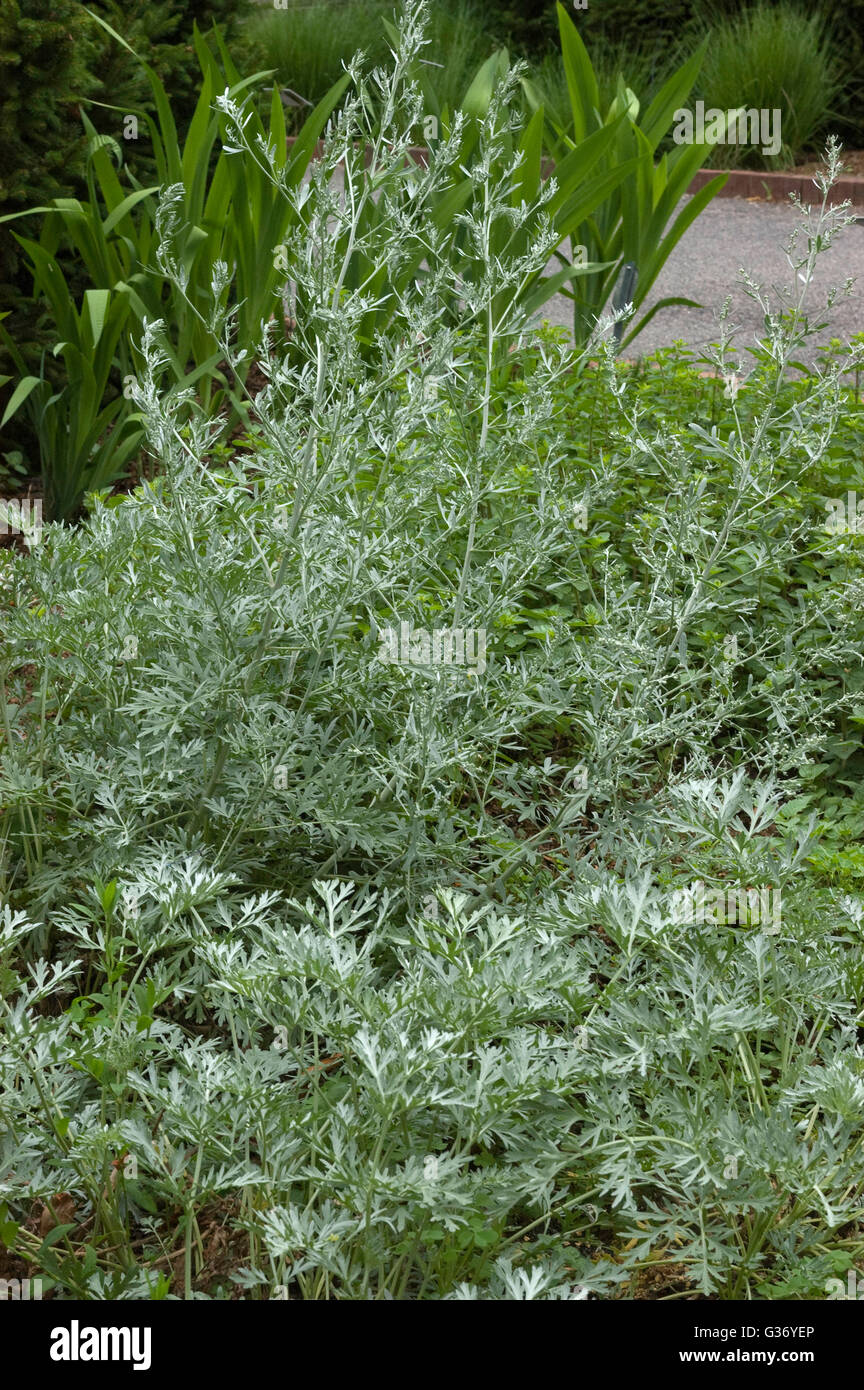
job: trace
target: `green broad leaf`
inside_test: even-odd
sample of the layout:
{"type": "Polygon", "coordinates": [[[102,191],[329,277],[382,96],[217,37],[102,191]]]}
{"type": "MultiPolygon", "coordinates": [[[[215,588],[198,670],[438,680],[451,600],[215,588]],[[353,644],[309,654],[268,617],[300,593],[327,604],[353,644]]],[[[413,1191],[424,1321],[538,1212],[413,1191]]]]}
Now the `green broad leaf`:
{"type": "Polygon", "coordinates": [[[103,910],[106,914],[110,914],[115,902],[117,895],[118,885],[116,879],[112,879],[106,884],[102,886],[99,896],[103,910]]]}
{"type": "Polygon", "coordinates": [[[111,297],[110,291],[106,289],[87,289],[84,296],[84,307],[86,312],[94,347],[99,343],[105,324],[111,297]]]}
{"type": "Polygon", "coordinates": [[[642,132],[655,150],[672,126],[675,112],[683,107],[700,72],[709,41],[706,36],[694,53],[661,87],[644,114],[641,124],[642,132]]]}
{"type": "Polygon", "coordinates": [[[831,772],[831,764],[814,762],[802,764],[798,769],[799,775],[804,781],[812,781],[819,777],[822,772],[831,772]]]}
{"type": "Polygon", "coordinates": [[[499,81],[506,73],[509,68],[509,53],[505,47],[494,52],[481,66],[471,82],[460,103],[461,109],[468,115],[482,120],[488,110],[492,95],[499,81]]]}
{"type": "Polygon", "coordinates": [[[73,1222],[54,1226],[43,1239],[37,1255],[37,1263],[43,1260],[52,1247],[64,1240],[69,1233],[76,1229],[77,1223],[73,1222]]]}
{"type": "Polygon", "coordinates": [[[139,1180],[127,1180],[125,1184],[125,1190],[128,1200],[137,1207],[155,1216],[159,1214],[159,1207],[139,1180]]]}
{"type": "Polygon", "coordinates": [[[571,18],[561,3],[557,3],[557,11],[562,53],[576,142],[583,140],[596,126],[599,103],[599,91],[593,67],[584,44],[571,18]]]}
{"type": "Polygon", "coordinates": [[[0,1242],[6,1249],[14,1249],[17,1233],[20,1228],[19,1224],[9,1219],[8,1206],[3,1202],[0,1206],[0,1242]]]}
{"type": "Polygon", "coordinates": [[[20,407],[27,399],[35,388],[41,385],[42,378],[30,375],[25,377],[19,382],[6,406],[0,425],[5,425],[16,413],[20,407]]]}
{"type": "Polygon", "coordinates": [[[635,123],[638,119],[640,104],[636,95],[629,87],[625,87],[623,80],[619,74],[618,83],[618,91],[616,97],[610,105],[604,124],[612,122],[620,115],[625,115],[629,121],[635,123]]]}

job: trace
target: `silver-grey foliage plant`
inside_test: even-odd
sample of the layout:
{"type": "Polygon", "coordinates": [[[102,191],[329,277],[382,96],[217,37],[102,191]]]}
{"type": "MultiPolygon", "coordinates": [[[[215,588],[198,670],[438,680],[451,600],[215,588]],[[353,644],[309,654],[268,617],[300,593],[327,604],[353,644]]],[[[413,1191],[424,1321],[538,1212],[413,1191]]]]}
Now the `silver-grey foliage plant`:
{"type": "MultiPolygon", "coordinates": [[[[513,169],[498,157],[509,119],[506,89],[485,116],[466,220],[474,251],[455,286],[424,214],[439,171],[406,160],[418,94],[402,80],[422,33],[409,13],[391,72],[355,73],[358,93],[332,123],[311,181],[294,192],[306,230],[285,247],[286,295],[303,306],[289,353],[276,356],[263,324],[255,448],[229,448],[187,392],[163,389],[159,324],[150,325],[137,398],[161,472],[117,505],[99,498],[79,531],[51,525],[31,555],[4,566],[2,843],[0,1185],[7,1237],[71,1298],[166,1296],[152,1252],[168,1253],[162,1212],[179,1213],[183,1242],[169,1296],[196,1297],[203,1210],[215,1204],[244,1245],[234,1276],[248,1298],[575,1299],[610,1295],[646,1263],[674,1261],[696,1292],[736,1298],[805,1264],[820,1279],[825,1239],[861,1215],[859,1145],[864,1098],[854,1015],[860,908],[848,900],[815,905],[798,887],[807,838],[770,837],[790,776],[827,716],[806,676],[815,652],[853,661],[847,589],[801,617],[790,677],[758,695],[766,735],[743,771],[723,735],[755,697],[711,662],[682,674],[682,634],[735,605],[735,569],[722,566],[779,503],[772,482],[776,389],[768,384],[756,429],[725,445],[698,428],[676,439],[651,431],[624,395],[625,443],[596,476],[572,467],[554,388],[575,366],[567,346],[532,332],[518,289],[549,255],[543,235],[511,260],[486,258],[494,222],[534,215],[512,206],[513,169]],[[551,570],[581,583],[587,572],[575,510],[600,511],[632,468],[650,462],[669,480],[668,508],[634,527],[646,577],[637,589],[610,554],[588,636],[561,629],[516,659],[495,648],[516,597],[551,570]],[[784,887],[782,932],[672,920],[668,890],[694,876],[784,887]],[[424,630],[482,629],[490,642],[486,669],[381,662],[379,632],[405,622],[424,630]],[[370,295],[349,273],[362,226],[367,261],[385,265],[427,241],[425,265],[391,304],[387,332],[364,342],[370,295]],[[71,1230],[47,1248],[22,1223],[31,1200],[69,1191],[89,1227],[93,1258],[74,1254],[71,1230]],[[570,712],[588,777],[529,752],[531,727],[570,712]],[[388,208],[373,244],[363,214],[369,198],[388,208]],[[366,122],[370,90],[386,113],[377,134],[366,122]],[[534,879],[552,852],[558,878],[534,879]],[[137,1176],[116,1176],[128,1152],[137,1176]]],[[[836,380],[826,376],[794,428],[818,457],[838,412],[836,380]]],[[[776,319],[769,341],[782,369],[797,337],[776,319]]],[[[775,556],[753,560],[781,566],[802,539],[792,517],[775,556]]],[[[809,277],[816,240],[839,215],[823,210],[798,268],[809,277]]],[[[779,661],[783,635],[768,629],[758,638],[779,661]]],[[[240,146],[244,112],[224,102],[240,146]]],[[[231,362],[231,324],[213,320],[231,362]]],[[[279,179],[270,150],[255,155],[279,179]]]]}

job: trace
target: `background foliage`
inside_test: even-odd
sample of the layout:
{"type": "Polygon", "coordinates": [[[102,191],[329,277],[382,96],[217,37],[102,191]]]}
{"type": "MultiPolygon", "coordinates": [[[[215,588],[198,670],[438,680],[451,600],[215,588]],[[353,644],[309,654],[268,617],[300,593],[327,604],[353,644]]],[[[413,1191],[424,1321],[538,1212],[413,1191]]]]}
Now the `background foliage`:
{"type": "MultiPolygon", "coordinates": [[[[143,177],[154,170],[152,155],[123,138],[123,113],[152,108],[149,87],[138,63],[89,16],[88,9],[108,20],[143,54],[172,92],[175,114],[181,129],[189,122],[196,101],[199,72],[192,45],[193,24],[208,30],[214,21],[235,37],[251,0],[115,0],[25,0],[2,0],[0,7],[0,216],[84,190],[88,141],[80,116],[86,111],[97,130],[123,143],[124,156],[143,177]]],[[[5,325],[32,371],[49,337],[43,308],[31,300],[32,280],[22,262],[20,251],[8,223],[0,226],[0,300],[12,313],[5,325]]],[[[0,373],[9,374],[12,367],[7,350],[0,343],[0,373]]],[[[7,439],[13,443],[21,426],[12,425],[7,439]]]]}

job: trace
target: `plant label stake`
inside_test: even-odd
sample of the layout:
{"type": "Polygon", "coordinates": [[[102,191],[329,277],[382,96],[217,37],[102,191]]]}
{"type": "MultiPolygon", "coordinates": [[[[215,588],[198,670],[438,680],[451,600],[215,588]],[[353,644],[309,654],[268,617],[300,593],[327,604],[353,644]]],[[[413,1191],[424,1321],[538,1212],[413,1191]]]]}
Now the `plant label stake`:
{"type": "MultiPolygon", "coordinates": [[[[614,308],[617,314],[632,300],[638,275],[638,268],[635,262],[626,262],[623,267],[617,295],[614,300],[614,308]]],[[[620,318],[614,325],[613,335],[616,347],[620,347],[624,324],[620,318]]]]}

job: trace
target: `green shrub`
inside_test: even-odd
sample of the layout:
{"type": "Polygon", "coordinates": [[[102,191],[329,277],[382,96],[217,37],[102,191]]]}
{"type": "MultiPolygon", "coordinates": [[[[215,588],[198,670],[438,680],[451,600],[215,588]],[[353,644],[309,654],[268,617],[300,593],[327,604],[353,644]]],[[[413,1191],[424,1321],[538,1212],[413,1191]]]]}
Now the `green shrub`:
{"type": "MultiPolygon", "coordinates": [[[[316,4],[291,1],[285,10],[260,9],[247,30],[258,65],[275,68],[278,82],[298,97],[314,104],[341,77],[345,66],[361,49],[372,63],[387,63],[391,46],[385,22],[393,19],[393,0],[375,0],[370,4],[355,0],[325,0],[316,4]]],[[[430,65],[430,78],[439,106],[455,110],[479,64],[491,53],[495,43],[485,27],[483,10],[472,0],[452,0],[431,7],[422,58],[430,65]]]]}
{"type": "Polygon", "coordinates": [[[696,90],[707,106],[727,110],[742,107],[781,112],[782,148],[775,156],[764,156],[760,145],[718,144],[712,152],[711,162],[716,167],[754,166],[771,168],[790,167],[806,150],[812,150],[817,136],[824,132],[839,86],[824,14],[806,11],[794,4],[758,4],[737,17],[710,26],[706,58],[696,90]]]}
{"type": "MultiPolygon", "coordinates": [[[[87,8],[121,34],[130,48],[144,57],[169,93],[179,128],[184,131],[194,112],[198,94],[199,70],[191,43],[195,26],[207,37],[213,25],[218,25],[225,40],[236,45],[244,18],[253,9],[253,0],[91,0],[87,0],[87,8]]],[[[93,94],[101,102],[119,109],[114,113],[104,112],[104,128],[97,108],[90,111],[98,127],[121,139],[123,113],[151,103],[151,94],[138,62],[102,29],[96,29],[100,50],[98,73],[99,85],[93,94]]]]}
{"type": "Polygon", "coordinates": [[[556,35],[555,0],[487,0],[484,11],[487,26],[497,43],[502,43],[513,49],[521,56],[540,59],[545,51],[554,45],[556,35]]]}
{"type": "Polygon", "coordinates": [[[593,45],[598,40],[607,42],[629,53],[643,48],[660,52],[671,45],[675,48],[688,27],[697,19],[717,18],[739,6],[742,0],[663,0],[590,0],[584,9],[571,9],[571,14],[584,41],[593,45]]]}
{"type": "MultiPolygon", "coordinates": [[[[91,25],[80,4],[67,0],[29,0],[25,12],[18,0],[5,0],[0,10],[0,213],[6,213],[61,193],[83,165],[85,142],[77,103],[93,80],[87,68],[96,51],[91,25]]],[[[7,228],[0,232],[0,271],[5,299],[16,269],[16,248],[7,228]]]]}
{"type": "MultiPolygon", "coordinates": [[[[170,92],[181,129],[190,118],[197,96],[198,68],[191,45],[193,25],[206,30],[217,21],[230,39],[251,0],[129,0],[93,0],[87,7],[74,0],[28,0],[26,10],[19,0],[3,0],[0,20],[0,216],[74,190],[83,176],[86,141],[80,118],[81,103],[94,99],[120,106],[120,111],[108,117],[116,140],[122,138],[122,109],[148,98],[148,89],[138,64],[91,19],[88,10],[103,16],[142,52],[170,92]]],[[[18,262],[15,245],[7,228],[0,232],[0,277],[7,285],[16,278],[18,262]]]]}
{"type": "MultiPolygon", "coordinates": [[[[619,53],[631,53],[641,49],[659,56],[693,42],[706,28],[727,26],[754,7],[746,0],[593,0],[585,10],[573,13],[581,34],[595,55],[599,44],[608,44],[619,53]]],[[[836,128],[846,143],[858,148],[864,141],[864,125],[861,114],[864,91],[864,3],[859,0],[824,0],[816,7],[801,3],[796,7],[801,18],[823,20],[830,50],[829,59],[839,85],[835,98],[827,97],[819,117],[822,134],[836,128]]],[[[766,71],[773,71],[773,55],[767,55],[766,71]]]]}

